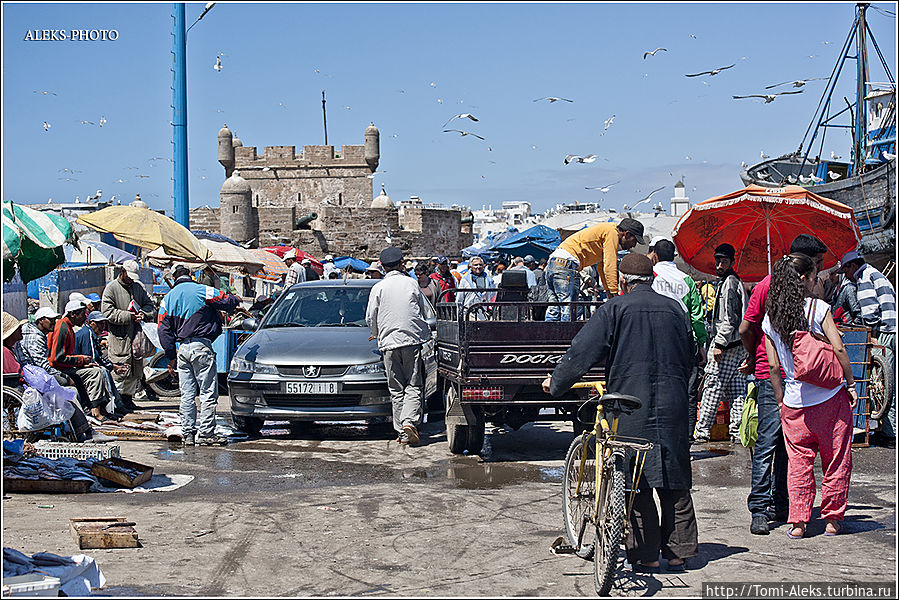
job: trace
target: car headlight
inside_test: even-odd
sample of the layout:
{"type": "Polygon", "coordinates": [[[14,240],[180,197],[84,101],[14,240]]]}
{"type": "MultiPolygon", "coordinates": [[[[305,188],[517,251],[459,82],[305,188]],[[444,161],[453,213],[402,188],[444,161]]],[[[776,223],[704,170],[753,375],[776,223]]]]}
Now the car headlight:
{"type": "Polygon", "coordinates": [[[380,362],[361,365],[356,365],[352,366],[347,370],[346,374],[350,375],[354,374],[358,375],[365,374],[382,374],[386,372],[383,361],[378,361],[380,362]]]}
{"type": "Polygon", "coordinates": [[[235,357],[232,360],[229,369],[231,373],[251,373],[273,375],[277,375],[279,370],[273,365],[259,363],[235,357]]]}

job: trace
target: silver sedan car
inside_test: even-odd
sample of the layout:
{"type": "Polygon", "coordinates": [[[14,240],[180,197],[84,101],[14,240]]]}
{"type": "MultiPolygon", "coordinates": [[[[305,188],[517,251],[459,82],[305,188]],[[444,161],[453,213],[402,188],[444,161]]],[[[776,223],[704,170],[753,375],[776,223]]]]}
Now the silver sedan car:
{"type": "MultiPolygon", "coordinates": [[[[237,349],[231,362],[228,377],[231,414],[235,427],[256,436],[266,420],[301,422],[320,421],[390,421],[392,409],[382,357],[375,341],[369,341],[370,331],[364,320],[370,291],[377,280],[351,280],[324,280],[297,284],[284,291],[258,325],[255,332],[237,349]]],[[[431,398],[437,390],[433,335],[423,351],[426,373],[425,398],[431,398]]]]}

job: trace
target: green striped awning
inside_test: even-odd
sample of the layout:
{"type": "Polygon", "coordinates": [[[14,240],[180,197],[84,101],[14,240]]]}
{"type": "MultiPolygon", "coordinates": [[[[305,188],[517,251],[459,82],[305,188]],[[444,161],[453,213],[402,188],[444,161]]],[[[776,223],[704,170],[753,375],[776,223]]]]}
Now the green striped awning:
{"type": "Polygon", "coordinates": [[[4,280],[9,281],[14,275],[17,266],[24,282],[46,275],[64,261],[63,245],[67,243],[76,245],[77,241],[72,224],[62,216],[39,211],[15,204],[10,201],[4,201],[2,207],[2,233],[3,239],[2,254],[4,270],[4,280]]]}

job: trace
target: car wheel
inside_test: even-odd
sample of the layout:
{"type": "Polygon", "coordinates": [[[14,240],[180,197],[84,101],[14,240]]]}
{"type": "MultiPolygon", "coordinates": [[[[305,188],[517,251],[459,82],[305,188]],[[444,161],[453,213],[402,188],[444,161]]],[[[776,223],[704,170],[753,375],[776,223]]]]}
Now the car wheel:
{"type": "MultiPolygon", "coordinates": [[[[159,397],[176,397],[180,396],[180,390],[177,372],[172,376],[166,375],[147,383],[150,389],[159,397]]],[[[168,359],[163,351],[159,351],[147,361],[147,366],[155,370],[160,369],[165,370],[168,366],[168,359]]]]}
{"type": "Polygon", "coordinates": [[[259,436],[262,428],[264,424],[264,420],[259,418],[236,415],[232,412],[231,416],[233,425],[239,430],[251,436],[259,436]]]}

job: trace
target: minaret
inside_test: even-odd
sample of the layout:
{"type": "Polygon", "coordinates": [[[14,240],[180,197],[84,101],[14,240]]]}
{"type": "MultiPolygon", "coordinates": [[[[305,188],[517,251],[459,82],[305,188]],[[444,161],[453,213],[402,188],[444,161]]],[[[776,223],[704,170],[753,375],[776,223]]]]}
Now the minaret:
{"type": "Polygon", "coordinates": [[[222,129],[218,131],[218,160],[225,169],[225,175],[226,179],[230,178],[234,168],[235,162],[235,157],[232,133],[225,124],[222,129]]]}
{"type": "Polygon", "coordinates": [[[670,203],[670,216],[680,217],[690,209],[690,204],[689,199],[685,194],[685,186],[682,181],[678,181],[674,187],[674,197],[671,198],[670,203]]]}

